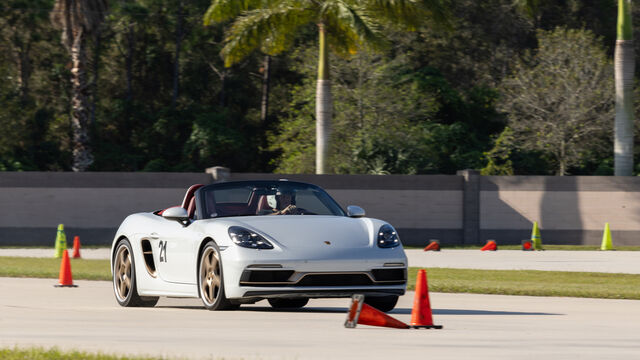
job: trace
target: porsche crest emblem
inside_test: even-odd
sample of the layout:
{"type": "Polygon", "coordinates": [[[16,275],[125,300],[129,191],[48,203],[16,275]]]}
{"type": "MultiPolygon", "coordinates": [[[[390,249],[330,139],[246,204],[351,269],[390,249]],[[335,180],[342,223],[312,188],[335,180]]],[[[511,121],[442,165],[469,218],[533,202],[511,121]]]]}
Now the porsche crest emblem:
{"type": "Polygon", "coordinates": [[[325,241],[323,242],[327,245],[331,245],[331,242],[329,241],[325,241]]]}

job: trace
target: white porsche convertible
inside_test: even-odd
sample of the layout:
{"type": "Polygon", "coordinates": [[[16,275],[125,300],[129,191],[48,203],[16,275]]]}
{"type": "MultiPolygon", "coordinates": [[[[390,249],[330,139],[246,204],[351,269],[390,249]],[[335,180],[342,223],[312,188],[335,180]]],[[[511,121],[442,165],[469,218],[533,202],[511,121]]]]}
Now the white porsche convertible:
{"type": "Polygon", "coordinates": [[[395,229],[384,221],[365,217],[365,211],[356,206],[348,206],[346,213],[322,188],[306,183],[282,180],[278,181],[240,181],[190,186],[181,205],[153,212],[129,215],[121,225],[113,241],[111,259],[115,297],[121,306],[155,306],[159,296],[184,297],[199,297],[206,308],[212,310],[235,309],[241,305],[267,299],[273,308],[297,308],[305,306],[310,298],[349,297],[355,293],[364,294],[368,303],[384,311],[392,311],[400,295],[405,294],[407,277],[407,259],[395,229]]]}

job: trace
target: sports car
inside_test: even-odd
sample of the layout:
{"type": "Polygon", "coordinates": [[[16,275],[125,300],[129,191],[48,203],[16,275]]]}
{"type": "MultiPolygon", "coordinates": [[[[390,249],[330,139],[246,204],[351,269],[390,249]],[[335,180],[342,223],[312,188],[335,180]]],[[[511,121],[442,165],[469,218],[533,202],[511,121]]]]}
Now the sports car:
{"type": "Polygon", "coordinates": [[[154,306],[160,296],[200,298],[208,310],[236,309],[241,305],[265,299],[275,308],[297,308],[305,306],[310,298],[350,297],[354,294],[363,294],[369,304],[383,311],[392,311],[400,295],[405,294],[407,277],[407,259],[395,229],[385,221],[366,217],[363,208],[348,205],[346,211],[320,187],[300,182],[280,180],[276,181],[236,181],[192,186],[187,190],[181,205],[146,213],[138,213],[128,216],[119,227],[112,245],[111,264],[115,297],[120,306],[154,306]]]}

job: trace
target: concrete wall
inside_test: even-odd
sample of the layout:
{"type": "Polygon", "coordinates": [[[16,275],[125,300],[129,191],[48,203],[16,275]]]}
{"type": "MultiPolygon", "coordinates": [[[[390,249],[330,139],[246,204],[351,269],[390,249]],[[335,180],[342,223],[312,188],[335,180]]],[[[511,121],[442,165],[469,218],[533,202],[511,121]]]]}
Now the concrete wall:
{"type": "Polygon", "coordinates": [[[107,244],[112,241],[118,226],[125,217],[131,213],[156,210],[180,203],[187,187],[194,183],[211,182],[211,176],[203,173],[72,173],[49,172],[0,172],[0,245],[54,245],[57,224],[64,223],[68,241],[75,235],[80,236],[83,244],[107,244]]]}
{"type": "Polygon", "coordinates": [[[543,243],[554,244],[600,244],[605,223],[610,222],[614,244],[621,245],[640,245],[640,177],[608,177],[602,176],[574,177],[524,176],[522,177],[480,177],[480,236],[485,239],[493,238],[503,243],[517,239],[525,239],[530,237],[533,221],[538,221],[542,232],[543,243]]]}
{"type": "MultiPolygon", "coordinates": [[[[611,222],[614,245],[640,245],[640,178],[590,177],[483,177],[472,171],[463,171],[456,175],[383,176],[367,175],[293,175],[232,173],[229,180],[271,179],[285,178],[313,183],[325,188],[343,207],[354,204],[363,207],[369,216],[387,220],[397,228],[404,244],[423,245],[430,239],[438,239],[444,244],[482,244],[488,239],[495,239],[500,244],[519,244],[522,239],[529,238],[533,221],[539,221],[544,244],[600,244],[604,222],[611,222]]],[[[53,245],[57,224],[64,222],[68,239],[79,234],[83,244],[109,244],[118,226],[128,214],[159,209],[180,203],[187,187],[195,183],[212,183],[212,176],[204,173],[78,173],[0,172],[0,245],[53,245]]]]}

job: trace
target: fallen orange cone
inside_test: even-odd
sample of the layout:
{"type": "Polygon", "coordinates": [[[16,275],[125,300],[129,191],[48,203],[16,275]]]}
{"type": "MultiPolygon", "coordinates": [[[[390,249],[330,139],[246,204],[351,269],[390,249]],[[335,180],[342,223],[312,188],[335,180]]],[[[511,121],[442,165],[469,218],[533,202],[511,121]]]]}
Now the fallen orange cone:
{"type": "Polygon", "coordinates": [[[496,242],[493,240],[488,240],[485,246],[481,248],[481,251],[495,251],[498,249],[497,246],[496,242]]]}
{"type": "Polygon", "coordinates": [[[410,326],[364,303],[364,295],[357,294],[352,296],[352,302],[347,314],[347,318],[345,322],[345,328],[355,328],[357,324],[405,329],[409,328],[410,326]]]}
{"type": "Polygon", "coordinates": [[[74,238],[73,247],[73,253],[72,257],[75,258],[81,258],[80,252],[80,248],[81,246],[79,236],[75,236],[74,238]]]}
{"type": "Polygon", "coordinates": [[[440,251],[440,247],[439,242],[438,240],[431,240],[428,246],[427,246],[422,250],[425,251],[440,251]]]}
{"type": "Polygon", "coordinates": [[[77,287],[77,285],[74,285],[73,282],[70,262],[68,252],[68,250],[64,250],[61,263],[59,277],[59,284],[53,286],[58,287],[77,287]]]}
{"type": "Polygon", "coordinates": [[[412,328],[425,328],[442,329],[443,326],[433,324],[432,312],[430,304],[426,275],[426,271],[423,269],[419,269],[416,280],[416,289],[414,297],[414,303],[412,311],[412,316],[410,324],[412,328]]]}

